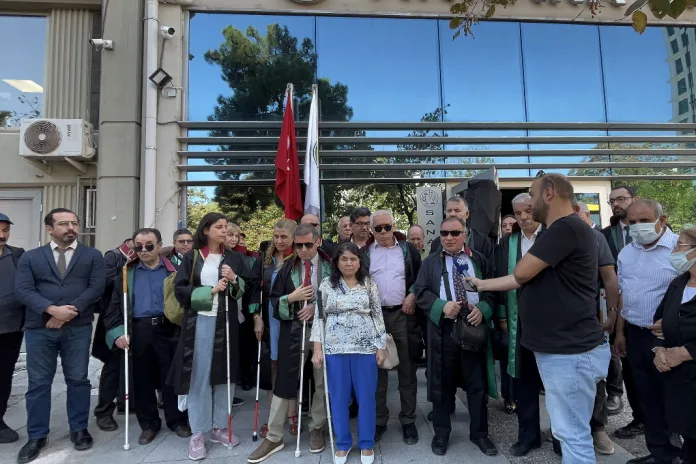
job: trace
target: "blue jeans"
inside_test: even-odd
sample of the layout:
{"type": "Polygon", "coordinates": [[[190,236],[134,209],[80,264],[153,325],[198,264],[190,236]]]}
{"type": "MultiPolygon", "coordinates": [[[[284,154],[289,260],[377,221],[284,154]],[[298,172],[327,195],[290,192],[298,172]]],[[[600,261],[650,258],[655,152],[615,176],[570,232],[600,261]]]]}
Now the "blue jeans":
{"type": "Polygon", "coordinates": [[[58,329],[30,329],[25,332],[27,359],[28,389],[25,396],[27,413],[27,431],[29,439],[40,439],[48,436],[50,431],[51,391],[56,371],[58,354],[60,355],[63,373],[67,388],[67,414],[71,433],[87,429],[90,407],[91,384],[88,378],[88,369],[92,331],[92,324],[76,326],[68,326],[58,329]]]}
{"type": "Polygon", "coordinates": [[[336,436],[336,450],[341,451],[348,451],[353,444],[349,421],[349,408],[351,400],[351,393],[354,389],[358,405],[358,445],[361,450],[370,450],[374,448],[374,439],[376,428],[376,396],[378,377],[378,371],[375,354],[340,354],[336,355],[326,355],[328,385],[334,431],[336,436]]]}
{"type": "Polygon", "coordinates": [[[560,441],[563,453],[562,463],[567,464],[594,464],[596,460],[590,426],[596,393],[596,384],[607,377],[610,356],[609,345],[606,341],[589,352],[571,355],[551,354],[536,352],[534,353],[546,393],[546,406],[550,416],[553,436],[560,441]]]}
{"type": "MultiPolygon", "coordinates": [[[[197,315],[192,371],[188,399],[189,423],[193,433],[207,433],[211,428],[226,429],[228,416],[228,393],[226,384],[211,386],[211,363],[212,365],[216,321],[217,317],[211,316],[197,315]]],[[[230,395],[234,396],[235,384],[232,382],[230,395]]]]}

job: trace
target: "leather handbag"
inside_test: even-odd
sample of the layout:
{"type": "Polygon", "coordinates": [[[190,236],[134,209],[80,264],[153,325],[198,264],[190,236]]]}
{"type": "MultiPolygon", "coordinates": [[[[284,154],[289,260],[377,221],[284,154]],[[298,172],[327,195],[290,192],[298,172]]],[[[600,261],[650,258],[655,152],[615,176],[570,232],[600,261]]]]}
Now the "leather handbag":
{"type": "Polygon", "coordinates": [[[483,320],[479,325],[475,326],[468,322],[465,315],[460,315],[455,318],[453,327],[451,337],[464,351],[483,351],[487,345],[488,327],[483,320]]]}
{"type": "Polygon", "coordinates": [[[380,368],[386,370],[390,370],[398,366],[400,361],[399,358],[394,340],[391,334],[386,334],[386,349],[387,355],[385,360],[380,368]]]}

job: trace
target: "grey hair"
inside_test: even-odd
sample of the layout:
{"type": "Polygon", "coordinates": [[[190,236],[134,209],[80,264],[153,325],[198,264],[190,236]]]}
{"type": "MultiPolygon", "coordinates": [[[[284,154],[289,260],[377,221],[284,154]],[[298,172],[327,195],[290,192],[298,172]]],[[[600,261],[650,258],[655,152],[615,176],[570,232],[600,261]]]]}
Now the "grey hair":
{"type": "Polygon", "coordinates": [[[457,218],[458,217],[449,217],[447,218],[446,218],[441,222],[440,227],[446,223],[451,222],[457,222],[462,225],[464,231],[468,236],[469,230],[465,220],[457,218]]]}
{"type": "Polygon", "coordinates": [[[469,207],[468,203],[465,198],[464,198],[460,196],[456,195],[447,199],[446,203],[451,203],[449,202],[456,203],[462,203],[468,209],[470,208],[469,207]]]}
{"type": "Polygon", "coordinates": [[[413,224],[415,225],[410,226],[407,231],[407,235],[409,234],[411,229],[413,228],[417,228],[421,229],[421,230],[425,235],[425,231],[423,227],[418,224],[413,224]]]}
{"type": "Polygon", "coordinates": [[[644,205],[650,207],[653,211],[658,219],[664,215],[663,209],[662,205],[658,201],[644,198],[641,198],[636,200],[629,206],[629,210],[637,205],[644,205]]]}
{"type": "Polygon", "coordinates": [[[395,221],[391,210],[385,210],[387,209],[383,210],[378,210],[371,214],[370,219],[370,225],[373,226],[374,224],[374,220],[376,217],[388,215],[393,225],[395,221]]]}
{"type": "Polygon", "coordinates": [[[586,213],[590,212],[589,207],[584,202],[580,201],[576,201],[576,205],[578,206],[579,210],[579,212],[586,213]]]}
{"type": "Polygon", "coordinates": [[[521,204],[527,201],[532,199],[531,195],[528,193],[524,192],[515,196],[512,200],[512,205],[521,204]]]}
{"type": "Polygon", "coordinates": [[[319,232],[313,225],[309,224],[302,224],[296,227],[293,233],[293,238],[296,238],[300,236],[310,235],[310,233],[315,241],[320,237],[319,232]]]}

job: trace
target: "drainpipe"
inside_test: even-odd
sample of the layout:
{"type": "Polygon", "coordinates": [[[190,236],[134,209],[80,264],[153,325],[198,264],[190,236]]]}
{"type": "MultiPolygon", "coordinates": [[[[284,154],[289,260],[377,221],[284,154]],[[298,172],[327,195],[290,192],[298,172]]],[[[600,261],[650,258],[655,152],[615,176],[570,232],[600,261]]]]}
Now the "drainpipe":
{"type": "Polygon", "coordinates": [[[157,58],[159,25],[158,10],[159,5],[158,0],[147,0],[146,27],[146,60],[143,79],[145,83],[145,126],[144,155],[143,190],[141,194],[141,199],[144,210],[144,227],[155,227],[156,209],[157,130],[157,96],[158,88],[149,78],[158,68],[157,58]]]}

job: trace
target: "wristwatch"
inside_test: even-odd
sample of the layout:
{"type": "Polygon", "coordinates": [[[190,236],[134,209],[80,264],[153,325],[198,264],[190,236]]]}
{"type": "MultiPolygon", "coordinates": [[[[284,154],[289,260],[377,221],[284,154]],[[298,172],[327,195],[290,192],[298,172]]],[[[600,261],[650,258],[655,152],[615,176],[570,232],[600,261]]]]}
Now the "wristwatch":
{"type": "Polygon", "coordinates": [[[609,308],[606,310],[610,313],[614,312],[618,312],[618,308],[616,307],[611,307],[613,308],[609,308]]]}

